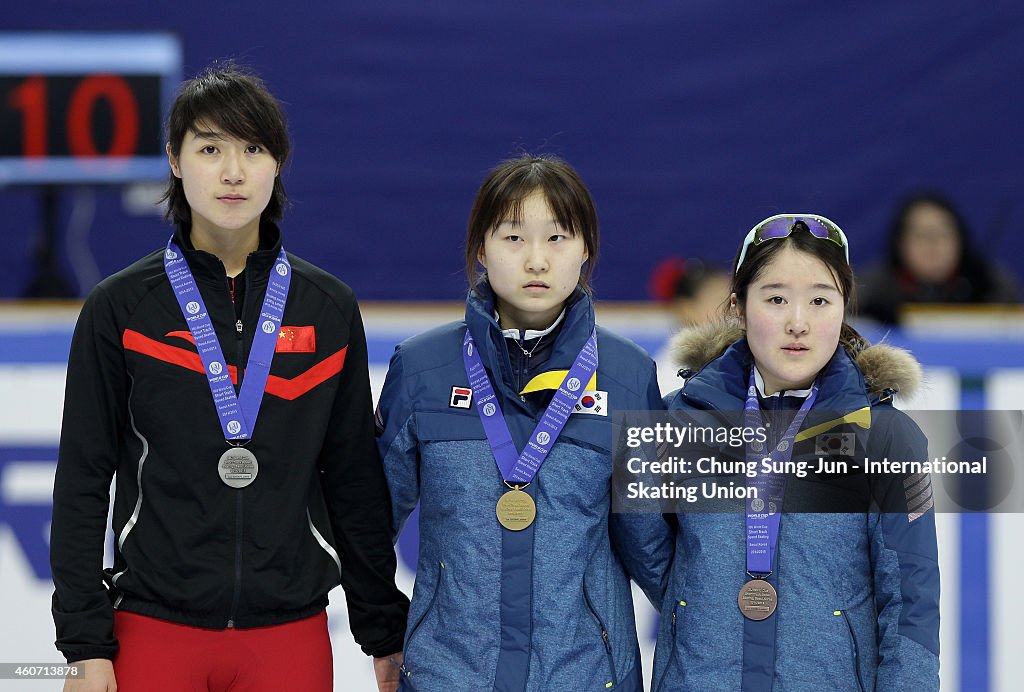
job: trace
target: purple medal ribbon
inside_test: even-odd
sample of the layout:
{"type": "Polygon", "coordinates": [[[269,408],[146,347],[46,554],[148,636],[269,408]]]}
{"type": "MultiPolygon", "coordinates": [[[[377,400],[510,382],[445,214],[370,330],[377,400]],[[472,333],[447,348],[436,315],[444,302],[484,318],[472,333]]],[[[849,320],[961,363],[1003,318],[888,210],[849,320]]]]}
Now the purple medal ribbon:
{"type": "Polygon", "coordinates": [[[596,327],[556,392],[522,452],[518,454],[492,385],[479,355],[473,338],[467,328],[463,349],[464,366],[475,398],[479,416],[502,478],[510,484],[523,485],[531,482],[544,462],[598,366],[596,327]]]}
{"type": "Polygon", "coordinates": [[[259,327],[255,333],[240,392],[237,396],[211,319],[183,253],[171,237],[163,258],[165,270],[186,322],[192,334],[207,377],[224,434],[226,440],[247,440],[251,438],[268,379],[290,286],[291,268],[283,247],[271,272],[261,310],[259,327]]]}
{"type": "MultiPolygon", "coordinates": [[[[773,559],[778,539],[782,508],[785,490],[785,476],[781,474],[764,474],[759,472],[754,479],[748,479],[747,487],[757,489],[757,498],[746,498],[746,565],[748,574],[756,577],[771,574],[773,559]],[[754,502],[759,505],[755,511],[754,502]],[[774,512],[770,509],[774,503],[774,512]]],[[[818,392],[818,384],[816,380],[808,396],[796,414],[791,424],[774,449],[766,456],[761,449],[755,450],[750,443],[746,447],[746,459],[748,464],[755,464],[758,469],[763,459],[769,459],[773,462],[788,462],[792,457],[795,437],[815,400],[818,392]]],[[[745,425],[752,430],[758,428],[762,423],[753,368],[751,370],[745,407],[745,425]]]]}

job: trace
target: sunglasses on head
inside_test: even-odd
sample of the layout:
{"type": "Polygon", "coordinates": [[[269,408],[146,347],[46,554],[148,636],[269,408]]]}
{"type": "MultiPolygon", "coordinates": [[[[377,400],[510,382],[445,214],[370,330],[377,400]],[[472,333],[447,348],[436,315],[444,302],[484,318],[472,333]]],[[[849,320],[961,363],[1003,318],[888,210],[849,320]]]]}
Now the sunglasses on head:
{"type": "Polygon", "coordinates": [[[842,230],[832,221],[822,216],[811,214],[781,214],[767,218],[753,227],[744,240],[736,267],[737,272],[742,265],[750,245],[759,245],[767,240],[785,238],[792,234],[801,224],[815,237],[833,242],[844,250],[847,263],[849,264],[849,250],[847,238],[842,230]]]}

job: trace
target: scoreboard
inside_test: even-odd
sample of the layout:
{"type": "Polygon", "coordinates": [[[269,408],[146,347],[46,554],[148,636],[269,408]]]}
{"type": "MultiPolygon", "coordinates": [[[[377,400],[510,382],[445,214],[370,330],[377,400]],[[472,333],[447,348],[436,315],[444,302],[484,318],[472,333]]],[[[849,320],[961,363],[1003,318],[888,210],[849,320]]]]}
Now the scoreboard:
{"type": "Polygon", "coordinates": [[[124,34],[120,33],[0,33],[0,184],[40,184],[124,183],[165,179],[168,173],[161,122],[182,76],[182,50],[178,38],[166,33],[124,34]]]}

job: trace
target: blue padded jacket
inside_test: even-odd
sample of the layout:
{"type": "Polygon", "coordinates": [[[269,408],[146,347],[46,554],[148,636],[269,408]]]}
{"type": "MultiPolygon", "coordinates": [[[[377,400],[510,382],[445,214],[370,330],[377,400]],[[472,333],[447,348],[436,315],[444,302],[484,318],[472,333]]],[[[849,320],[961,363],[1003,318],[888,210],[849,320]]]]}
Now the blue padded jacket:
{"type": "MultiPolygon", "coordinates": [[[[778,591],[778,609],[760,623],[744,619],[737,606],[737,595],[745,580],[744,515],[737,513],[677,513],[676,553],[665,598],[655,660],[654,689],[659,691],[698,690],[777,692],[813,690],[938,690],[939,581],[934,512],[783,513],[771,582],[778,591]]],[[[881,344],[867,348],[870,356],[855,363],[841,346],[823,370],[818,397],[805,424],[805,430],[816,410],[831,419],[814,433],[855,429],[859,447],[873,458],[926,459],[927,441],[915,422],[891,406],[891,396],[878,396],[896,373],[920,372],[908,353],[881,344]],[[843,417],[856,411],[870,427],[843,425],[843,417]]],[[[752,360],[744,338],[732,342],[719,334],[717,343],[732,343],[667,399],[669,410],[743,411],[752,360]]],[[[690,345],[690,351],[715,354],[719,348],[690,345]]],[[[892,487],[903,495],[902,480],[892,487]]],[[[918,485],[927,490],[927,476],[918,485]]]]}
{"type": "MultiPolygon", "coordinates": [[[[595,390],[601,392],[606,415],[573,413],[536,478],[526,489],[536,502],[537,518],[529,528],[515,533],[502,528],[495,517],[495,503],[506,490],[475,408],[453,395],[453,387],[468,388],[461,349],[468,324],[518,449],[522,449],[552,394],[551,390],[522,394],[514,390],[508,349],[494,316],[493,296],[485,282],[468,298],[465,321],[447,324],[405,341],[394,352],[378,410],[379,447],[393,501],[393,527],[396,537],[416,504],[420,502],[418,567],[406,639],[402,690],[533,690],[537,692],[642,689],[637,638],[627,567],[652,598],[660,598],[672,541],[641,525],[663,517],[610,514],[612,411],[663,407],[652,360],[633,344],[599,327],[597,333],[599,360],[595,390]],[[612,544],[628,545],[622,555],[646,554],[660,558],[629,563],[612,544]],[[654,544],[642,545],[639,536],[650,536],[654,544]]],[[[595,327],[591,298],[578,291],[571,298],[545,368],[548,373],[567,370],[595,327]]]]}

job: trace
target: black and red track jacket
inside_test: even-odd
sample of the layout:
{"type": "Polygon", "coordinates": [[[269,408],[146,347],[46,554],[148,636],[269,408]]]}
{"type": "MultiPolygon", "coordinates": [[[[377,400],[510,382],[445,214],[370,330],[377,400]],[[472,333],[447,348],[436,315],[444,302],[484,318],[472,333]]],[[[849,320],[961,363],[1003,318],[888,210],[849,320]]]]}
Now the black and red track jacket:
{"type": "MultiPolygon", "coordinates": [[[[164,270],[162,249],[101,282],[86,300],[75,331],[70,354],[51,531],[51,561],[55,590],[52,609],[59,649],[69,661],[115,657],[118,645],[113,635],[113,608],[206,628],[247,628],[295,621],[323,610],[334,585],[343,584],[354,638],[368,655],[388,655],[401,650],[409,600],[395,587],[396,559],[390,536],[390,501],[375,443],[365,337],[355,297],[348,285],[292,254],[292,280],[274,360],[249,448],[259,460],[258,478],[245,489],[230,489],[218,477],[217,462],[227,448],[204,369],[164,270]],[[110,482],[116,476],[113,568],[102,567],[110,482]]],[[[271,269],[282,245],[276,225],[261,227],[261,246],[247,258],[240,320],[236,315],[223,264],[214,255],[193,249],[185,228],[174,234],[195,277],[236,385],[247,361],[271,269]]]]}

